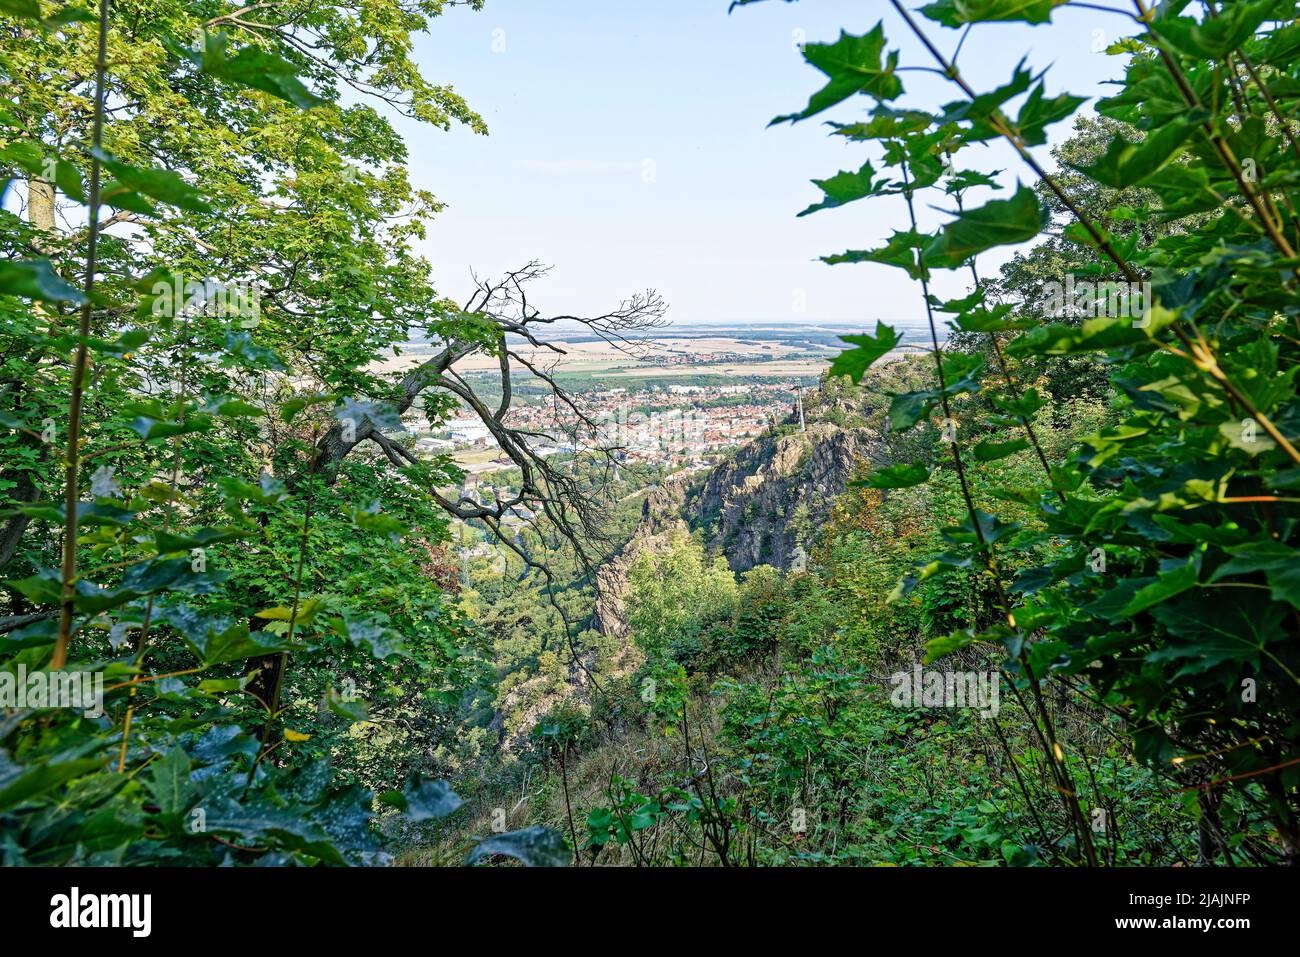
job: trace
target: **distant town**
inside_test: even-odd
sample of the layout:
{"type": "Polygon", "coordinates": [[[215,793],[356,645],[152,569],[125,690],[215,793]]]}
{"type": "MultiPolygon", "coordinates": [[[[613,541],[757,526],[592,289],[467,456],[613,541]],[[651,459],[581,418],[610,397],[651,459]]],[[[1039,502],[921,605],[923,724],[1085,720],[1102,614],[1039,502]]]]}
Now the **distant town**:
{"type": "MultiPolygon", "coordinates": [[[[596,448],[613,449],[619,461],[670,468],[705,467],[715,463],[721,454],[746,442],[798,411],[803,391],[815,383],[803,378],[724,385],[651,384],[637,389],[618,386],[575,393],[574,398],[595,429],[581,422],[563,403],[543,398],[513,406],[506,418],[507,425],[535,434],[531,448],[542,457],[596,448]]],[[[467,473],[485,473],[514,466],[500,450],[486,425],[474,415],[463,414],[434,427],[423,421],[408,423],[417,451],[428,455],[451,454],[467,473]]]]}
{"type": "MultiPolygon", "coordinates": [[[[633,357],[613,349],[601,340],[576,336],[561,342],[565,354],[547,372],[582,411],[585,422],[541,380],[523,369],[514,369],[513,398],[506,424],[532,434],[529,445],[540,457],[569,456],[585,450],[606,449],[619,464],[663,474],[709,469],[731,451],[800,412],[803,392],[814,388],[841,344],[834,330],[787,329],[778,325],[730,333],[712,329],[667,330],[645,351],[633,357]]],[[[431,424],[418,413],[405,422],[417,451],[424,456],[450,455],[465,474],[463,492],[481,494],[494,473],[509,473],[516,465],[501,451],[487,426],[466,407],[447,420],[431,424]]],[[[485,397],[499,396],[499,373],[490,357],[475,357],[456,369],[485,397]]],[[[408,363],[437,347],[413,343],[402,352],[408,363]]]]}

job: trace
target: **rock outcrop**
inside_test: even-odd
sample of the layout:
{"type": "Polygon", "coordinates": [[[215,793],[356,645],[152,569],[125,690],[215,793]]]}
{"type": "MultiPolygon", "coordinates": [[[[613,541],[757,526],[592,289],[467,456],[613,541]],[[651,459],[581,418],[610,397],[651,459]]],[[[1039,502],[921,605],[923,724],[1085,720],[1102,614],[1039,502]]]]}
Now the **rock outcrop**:
{"type": "Polygon", "coordinates": [[[626,629],[626,597],[629,570],[640,554],[665,548],[675,533],[702,531],[709,546],[724,555],[733,571],[742,572],[764,563],[783,570],[798,570],[806,561],[806,550],[829,515],[832,502],[844,490],[864,456],[879,463],[886,459],[882,437],[874,429],[834,424],[854,421],[857,410],[841,393],[829,397],[823,392],[811,403],[806,429],[801,428],[796,413],[771,432],[746,445],[706,474],[701,484],[683,479],[670,480],[653,489],[644,502],[641,521],[628,544],[616,558],[598,570],[594,627],[605,634],[622,635],[626,629]]]}
{"type": "Polygon", "coordinates": [[[741,572],[763,563],[788,571],[804,561],[805,550],[816,530],[827,518],[832,501],[844,490],[861,456],[879,452],[866,430],[844,430],[828,423],[815,423],[803,431],[759,439],[710,472],[700,490],[687,502],[687,516],[691,526],[705,528],[710,545],[723,554],[734,571],[741,572]]]}

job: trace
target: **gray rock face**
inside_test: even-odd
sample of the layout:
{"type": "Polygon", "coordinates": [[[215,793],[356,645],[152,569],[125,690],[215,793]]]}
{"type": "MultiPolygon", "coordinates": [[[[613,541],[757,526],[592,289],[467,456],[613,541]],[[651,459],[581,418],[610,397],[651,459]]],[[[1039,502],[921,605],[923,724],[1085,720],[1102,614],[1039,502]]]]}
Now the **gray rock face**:
{"type": "Polygon", "coordinates": [[[703,529],[709,545],[724,555],[733,571],[743,572],[763,563],[786,571],[805,567],[808,549],[818,527],[827,520],[832,502],[844,490],[862,458],[883,459],[883,447],[878,434],[868,429],[844,429],[824,421],[809,424],[807,431],[761,437],[738,451],[735,456],[710,471],[698,488],[689,490],[683,480],[668,481],[647,495],[640,524],[621,554],[598,571],[595,627],[604,634],[621,635],[626,631],[626,596],[629,569],[640,553],[664,549],[674,533],[703,529]]]}
{"type": "Polygon", "coordinates": [[[693,526],[707,528],[710,544],[723,554],[734,571],[741,572],[764,563],[787,571],[806,559],[806,551],[818,527],[827,519],[832,501],[844,490],[861,456],[875,452],[870,433],[863,430],[844,430],[825,423],[810,426],[807,432],[761,439],[742,449],[733,459],[712,471],[697,495],[688,504],[688,515],[693,526]]]}

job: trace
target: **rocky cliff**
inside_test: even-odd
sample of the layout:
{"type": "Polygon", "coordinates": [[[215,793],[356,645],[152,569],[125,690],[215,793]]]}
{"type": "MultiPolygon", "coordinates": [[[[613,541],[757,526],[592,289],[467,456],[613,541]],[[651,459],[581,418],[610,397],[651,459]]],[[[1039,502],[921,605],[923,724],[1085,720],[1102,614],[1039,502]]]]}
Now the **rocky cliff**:
{"type": "Polygon", "coordinates": [[[863,457],[881,463],[885,457],[880,434],[876,430],[853,426],[857,409],[839,393],[832,398],[822,392],[809,405],[806,428],[801,428],[796,414],[707,473],[702,481],[672,480],[656,488],[646,498],[640,524],[622,554],[599,570],[597,578],[598,595],[594,627],[606,634],[622,634],[626,628],[625,598],[629,569],[639,554],[664,548],[675,532],[701,530],[710,546],[725,556],[732,569],[740,573],[763,563],[788,571],[801,568],[817,528],[826,521],[833,499],[843,491],[863,457]]]}
{"type": "Polygon", "coordinates": [[[703,528],[710,544],[725,556],[731,567],[739,573],[762,563],[786,570],[800,567],[815,531],[826,519],[833,499],[844,490],[861,456],[875,450],[866,431],[846,430],[829,423],[813,423],[804,430],[762,438],[742,448],[732,459],[717,466],[686,504],[686,514],[692,527],[703,528]]]}

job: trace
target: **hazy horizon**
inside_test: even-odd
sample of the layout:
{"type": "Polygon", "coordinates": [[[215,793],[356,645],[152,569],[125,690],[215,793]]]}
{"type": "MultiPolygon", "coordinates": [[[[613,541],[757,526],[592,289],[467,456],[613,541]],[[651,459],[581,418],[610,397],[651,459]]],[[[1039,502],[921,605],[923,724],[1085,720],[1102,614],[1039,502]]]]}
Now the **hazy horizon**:
{"type": "MultiPolygon", "coordinates": [[[[483,11],[450,10],[416,43],[416,55],[432,82],[450,84],[483,116],[491,132],[485,138],[460,127],[446,132],[400,118],[396,124],[411,146],[411,179],[448,204],[417,249],[429,258],[439,290],[463,302],[472,288],[471,269],[486,277],[536,258],[554,268],[533,290],[543,313],[593,314],[648,286],[663,294],[675,324],[781,322],[868,324],[919,321],[924,311],[915,285],[899,270],[877,265],[827,266],[816,257],[879,245],[904,214],[899,199],[868,200],[798,219],[795,214],[821,197],[811,180],[859,167],[873,151],[829,136],[823,117],[841,121],[862,116],[870,101],[857,96],[811,122],[767,128],[772,117],[800,109],[825,78],[805,63],[794,41],[821,42],[870,30],[880,18],[904,66],[930,65],[927,56],[892,12],[837,0],[814,4],[760,3],[727,13],[728,0],[667,0],[653,8],[582,0],[544,8],[518,0],[491,0],[483,11]]],[[[1074,29],[1043,29],[1020,24],[981,24],[962,54],[962,68],[978,88],[1005,84],[1022,54],[1036,71],[1048,68],[1047,90],[1096,97],[1120,62],[1094,50],[1113,21],[1095,11],[1060,8],[1053,19],[1074,29]]],[[[1032,179],[1009,150],[994,142],[969,162],[1001,169],[1002,191],[974,190],[968,202],[982,202],[1032,179]]],[[[927,72],[903,72],[907,93],[898,104],[935,107],[957,98],[956,89],[927,72]]],[[[944,273],[935,278],[936,295],[965,294],[967,274],[944,273]]],[[[1070,122],[1049,127],[1050,143],[1034,151],[1050,167],[1049,148],[1071,134],[1070,122]]],[[[980,258],[980,269],[990,274],[1016,250],[1005,246],[980,258]]],[[[940,47],[951,53],[960,34],[926,22],[940,47]]],[[[922,228],[933,228],[948,215],[921,205],[922,228]]]]}

